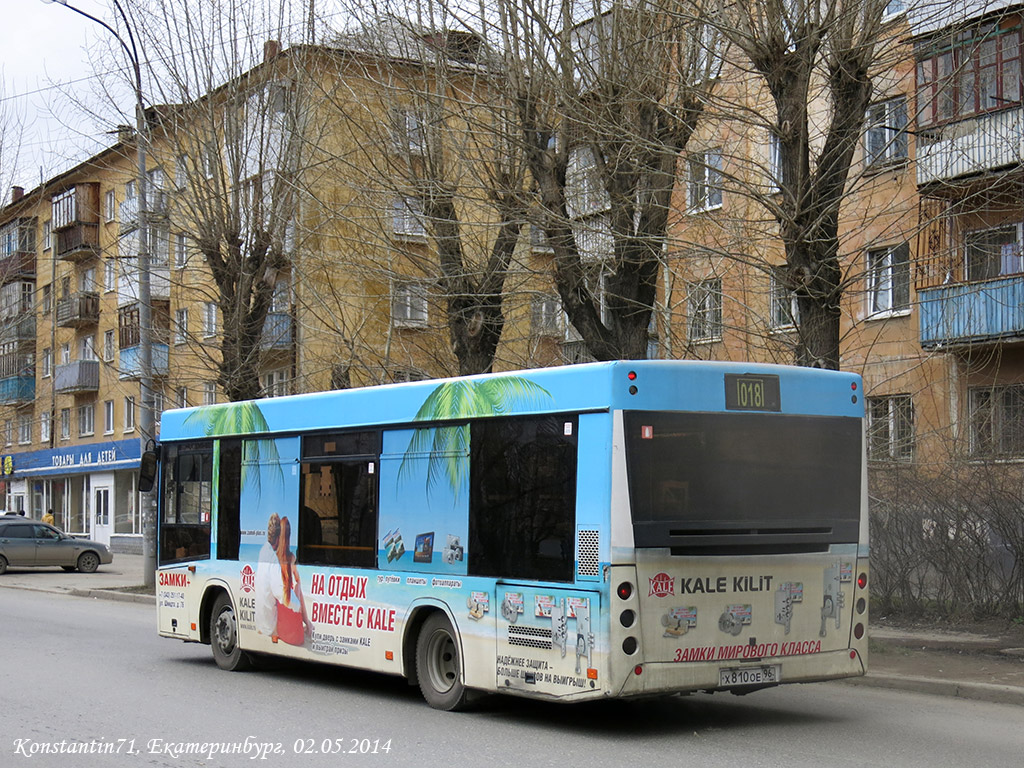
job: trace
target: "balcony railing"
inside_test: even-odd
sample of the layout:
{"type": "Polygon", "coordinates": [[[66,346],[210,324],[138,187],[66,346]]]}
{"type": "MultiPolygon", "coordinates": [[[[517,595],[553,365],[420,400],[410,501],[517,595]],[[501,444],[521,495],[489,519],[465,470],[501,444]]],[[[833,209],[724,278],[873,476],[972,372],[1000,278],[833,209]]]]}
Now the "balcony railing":
{"type": "Polygon", "coordinates": [[[79,223],[55,233],[57,258],[69,261],[79,261],[96,255],[99,251],[99,229],[98,224],[86,223],[79,223]]]}
{"type": "Polygon", "coordinates": [[[922,186],[980,173],[1020,163],[1024,157],[1024,110],[1017,108],[979,116],[948,125],[941,129],[943,137],[932,143],[918,142],[916,152],[917,183],[922,186]]]}
{"type": "Polygon", "coordinates": [[[291,349],[292,344],[292,316],[287,313],[268,313],[264,324],[260,347],[262,351],[285,350],[291,349]]]}
{"type": "Polygon", "coordinates": [[[35,398],[35,375],[23,375],[4,378],[0,378],[0,405],[12,405],[32,402],[35,398]]]}
{"type": "Polygon", "coordinates": [[[36,275],[36,256],[34,252],[28,251],[16,251],[0,259],[0,286],[16,280],[33,279],[36,275]]]}
{"type": "Polygon", "coordinates": [[[0,321],[0,343],[21,342],[34,342],[36,338],[36,318],[34,314],[27,313],[19,317],[6,318],[0,321]]]}
{"type": "Polygon", "coordinates": [[[68,363],[56,365],[55,370],[54,387],[58,393],[63,394],[82,392],[97,391],[99,387],[99,376],[100,364],[98,360],[79,360],[68,363]]]}
{"type": "MultiPolygon", "coordinates": [[[[140,346],[122,347],[119,354],[119,378],[123,380],[137,380],[141,377],[142,369],[140,358],[140,346]]],[[[152,373],[156,376],[167,376],[169,368],[169,346],[165,343],[152,343],[152,373]]]]}
{"type": "Polygon", "coordinates": [[[1024,337],[1024,274],[984,281],[939,286],[919,291],[921,346],[928,347],[998,341],[1024,337]]]}
{"type": "Polygon", "coordinates": [[[57,324],[62,327],[73,327],[77,328],[97,324],[99,317],[99,294],[95,292],[78,292],[60,299],[57,304],[57,324]]]}

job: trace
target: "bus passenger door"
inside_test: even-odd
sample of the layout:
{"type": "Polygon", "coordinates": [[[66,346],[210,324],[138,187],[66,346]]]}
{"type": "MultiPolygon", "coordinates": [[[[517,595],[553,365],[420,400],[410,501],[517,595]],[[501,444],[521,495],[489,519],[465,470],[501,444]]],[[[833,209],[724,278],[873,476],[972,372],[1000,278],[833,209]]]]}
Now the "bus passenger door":
{"type": "Polygon", "coordinates": [[[551,589],[500,581],[496,583],[497,627],[497,649],[496,682],[498,690],[518,690],[540,696],[562,698],[598,690],[595,653],[595,638],[599,629],[600,593],[571,588],[551,589]]]}

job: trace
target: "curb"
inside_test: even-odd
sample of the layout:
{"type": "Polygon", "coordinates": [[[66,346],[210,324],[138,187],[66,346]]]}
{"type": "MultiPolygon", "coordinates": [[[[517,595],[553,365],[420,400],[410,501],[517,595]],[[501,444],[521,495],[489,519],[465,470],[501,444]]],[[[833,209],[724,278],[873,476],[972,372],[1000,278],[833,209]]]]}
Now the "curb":
{"type": "Polygon", "coordinates": [[[98,589],[73,589],[65,593],[79,597],[87,597],[97,599],[104,599],[122,602],[131,602],[156,605],[156,599],[154,595],[138,594],[118,591],[115,589],[110,590],[98,589]]]}
{"type": "Polygon", "coordinates": [[[1001,704],[1008,704],[1024,707],[1024,688],[994,684],[951,681],[892,673],[873,673],[869,672],[866,676],[841,680],[844,684],[900,690],[1001,704]]]}

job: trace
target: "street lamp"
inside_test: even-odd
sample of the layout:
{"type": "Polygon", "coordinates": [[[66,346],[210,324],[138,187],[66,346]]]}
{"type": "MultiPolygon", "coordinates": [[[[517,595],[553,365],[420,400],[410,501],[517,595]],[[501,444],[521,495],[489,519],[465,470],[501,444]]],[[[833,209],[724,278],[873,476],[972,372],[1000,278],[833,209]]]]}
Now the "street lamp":
{"type": "MultiPolygon", "coordinates": [[[[155,438],[155,426],[153,393],[152,321],[150,275],[148,212],[147,199],[147,128],[142,88],[141,64],[135,39],[127,16],[118,0],[113,0],[113,4],[124,24],[128,37],[128,44],[114,27],[102,20],[69,4],[66,0],[41,0],[46,3],[57,3],[98,24],[114,36],[132,64],[134,79],[136,123],[138,204],[137,213],[138,252],[139,354],[140,376],[140,453],[144,453],[149,441],[155,438]]],[[[153,499],[149,494],[142,495],[143,548],[143,584],[152,587],[155,582],[156,558],[156,529],[153,499]]]]}

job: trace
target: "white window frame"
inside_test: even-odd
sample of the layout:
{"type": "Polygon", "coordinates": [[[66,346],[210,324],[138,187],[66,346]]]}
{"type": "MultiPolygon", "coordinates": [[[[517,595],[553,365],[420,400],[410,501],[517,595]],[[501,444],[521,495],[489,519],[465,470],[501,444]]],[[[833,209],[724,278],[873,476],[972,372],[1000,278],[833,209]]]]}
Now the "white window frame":
{"type": "Polygon", "coordinates": [[[1021,425],[1024,421],[1024,382],[1002,386],[969,388],[968,393],[968,421],[970,433],[970,453],[974,458],[1018,458],[1024,456],[1024,429],[1021,425]]]}
{"type": "Polygon", "coordinates": [[[867,286],[868,314],[870,318],[877,319],[910,314],[910,301],[909,294],[910,282],[909,243],[903,243],[876,249],[872,249],[867,252],[867,286]]]}
{"type": "Polygon", "coordinates": [[[61,421],[60,425],[61,429],[61,434],[60,436],[62,440],[66,440],[70,439],[70,432],[71,412],[71,408],[62,408],[60,412],[60,417],[61,421]]]}
{"type": "Polygon", "coordinates": [[[421,198],[411,195],[394,197],[391,206],[391,223],[392,233],[396,238],[418,240],[424,240],[427,234],[421,198]]]}
{"type": "Polygon", "coordinates": [[[104,200],[104,211],[105,221],[109,223],[115,221],[116,217],[116,203],[115,192],[113,188],[106,190],[104,200]]]}
{"type": "Polygon", "coordinates": [[[88,361],[94,361],[98,359],[95,349],[95,337],[92,333],[80,338],[79,343],[79,360],[88,361]]]}
{"type": "Polygon", "coordinates": [[[107,258],[104,263],[104,283],[103,287],[105,292],[110,292],[116,289],[117,266],[116,261],[112,258],[107,258]]]}
{"type": "Polygon", "coordinates": [[[179,345],[187,343],[188,339],[188,308],[179,308],[175,311],[174,330],[174,344],[179,345]]]}
{"type": "Polygon", "coordinates": [[[412,108],[396,108],[393,112],[392,148],[399,154],[407,154],[413,156],[422,156],[426,150],[426,137],[423,116],[416,110],[412,108]]]}
{"type": "Polygon", "coordinates": [[[114,404],[113,400],[105,400],[103,405],[104,407],[104,434],[107,435],[114,433],[114,404]]]}
{"type": "Polygon", "coordinates": [[[218,332],[218,327],[217,304],[214,302],[203,302],[203,324],[202,331],[204,338],[211,338],[216,336],[218,332]]]}
{"type": "Polygon", "coordinates": [[[40,442],[43,444],[48,444],[51,437],[51,415],[49,411],[43,411],[40,415],[40,442]]]}
{"type": "Polygon", "coordinates": [[[870,106],[866,113],[863,143],[864,159],[865,165],[869,167],[878,167],[904,162],[908,159],[907,120],[907,99],[902,95],[870,106]]]}
{"type": "Polygon", "coordinates": [[[175,233],[174,261],[175,268],[180,269],[187,268],[189,256],[187,236],[184,232],[175,233]]]}
{"type": "Polygon", "coordinates": [[[90,436],[95,434],[95,405],[92,403],[87,403],[78,407],[78,432],[79,436],[90,436]]]}
{"type": "Polygon", "coordinates": [[[397,328],[421,328],[426,327],[429,321],[429,312],[428,291],[426,283],[419,281],[395,281],[392,286],[391,305],[391,317],[393,326],[397,328]]]}
{"type": "Polygon", "coordinates": [[[543,295],[534,298],[531,309],[531,326],[532,334],[537,337],[553,337],[562,338],[564,333],[564,315],[560,299],[557,295],[543,295]]]}
{"type": "Polygon", "coordinates": [[[123,432],[134,432],[136,417],[136,400],[134,396],[125,396],[124,401],[124,419],[123,432]]]}
{"type": "Polygon", "coordinates": [[[770,277],[770,287],[769,326],[773,331],[788,331],[793,329],[799,324],[799,305],[795,292],[786,288],[782,273],[787,269],[786,265],[771,268],[770,277]]]}
{"type": "Polygon", "coordinates": [[[689,285],[687,300],[687,338],[690,343],[708,343],[721,341],[723,336],[723,303],[722,282],[720,278],[709,278],[689,285]]]}
{"type": "Polygon", "coordinates": [[[202,405],[212,405],[217,403],[217,386],[215,381],[206,381],[202,383],[202,405]]]}
{"type": "Polygon", "coordinates": [[[41,359],[41,376],[44,378],[48,378],[52,375],[53,369],[53,355],[52,348],[47,347],[43,349],[41,359]]]}
{"type": "Polygon", "coordinates": [[[260,377],[264,397],[280,397],[290,394],[290,372],[288,368],[281,368],[264,372],[260,377]]]}
{"type": "Polygon", "coordinates": [[[914,432],[914,414],[913,401],[910,394],[903,393],[891,395],[867,397],[866,409],[868,421],[867,430],[869,459],[877,461],[909,461],[913,459],[915,445],[914,432]]]}
{"type": "Polygon", "coordinates": [[[116,333],[113,329],[104,331],[103,350],[103,358],[105,362],[111,362],[115,359],[117,342],[116,339],[116,333]]]}
{"type": "Polygon", "coordinates": [[[722,171],[722,154],[720,149],[709,149],[709,150],[693,152],[688,159],[687,178],[687,204],[689,213],[699,213],[719,209],[723,206],[722,171]]]}
{"type": "Polygon", "coordinates": [[[187,386],[181,386],[176,388],[175,393],[175,407],[180,408],[188,408],[188,390],[187,386]]]}
{"type": "Polygon", "coordinates": [[[32,443],[32,429],[33,417],[31,413],[23,413],[18,415],[18,444],[25,445],[32,443]]]}

